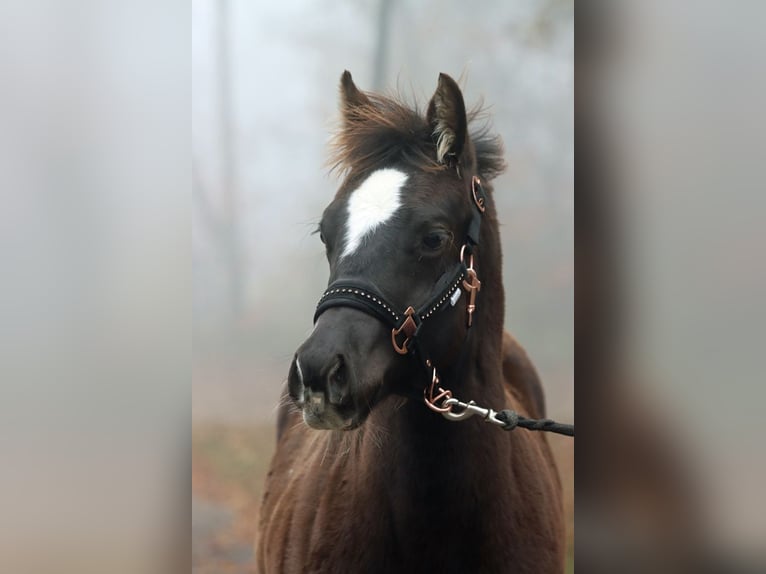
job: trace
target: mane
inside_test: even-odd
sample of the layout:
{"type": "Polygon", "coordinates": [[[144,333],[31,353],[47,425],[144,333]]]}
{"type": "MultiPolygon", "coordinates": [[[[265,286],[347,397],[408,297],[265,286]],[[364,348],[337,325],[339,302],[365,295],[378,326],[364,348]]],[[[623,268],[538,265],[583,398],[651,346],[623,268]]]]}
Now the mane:
{"type": "MultiPolygon", "coordinates": [[[[401,162],[420,170],[436,172],[449,169],[447,165],[437,162],[437,142],[425,117],[419,110],[416,104],[409,105],[400,98],[366,93],[370,103],[346,108],[344,112],[343,124],[336,132],[331,142],[331,155],[328,163],[333,171],[344,174],[365,172],[381,165],[401,162]]],[[[486,181],[492,180],[505,170],[504,149],[500,137],[491,131],[486,110],[479,104],[467,113],[469,136],[475,149],[478,173],[486,181]]]]}

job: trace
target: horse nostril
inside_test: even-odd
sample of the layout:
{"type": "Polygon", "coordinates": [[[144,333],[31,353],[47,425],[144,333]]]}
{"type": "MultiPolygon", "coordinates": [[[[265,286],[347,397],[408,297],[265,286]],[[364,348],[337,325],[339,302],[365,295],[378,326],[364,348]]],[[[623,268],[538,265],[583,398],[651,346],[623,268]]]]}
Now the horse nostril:
{"type": "Polygon", "coordinates": [[[328,375],[328,399],[335,404],[339,404],[343,401],[345,392],[347,385],[347,370],[344,359],[342,355],[337,355],[335,363],[328,375]]]}
{"type": "MultiPolygon", "coordinates": [[[[321,395],[327,402],[337,406],[348,400],[348,391],[350,384],[350,372],[343,354],[326,355],[308,350],[301,353],[295,360],[290,381],[294,389],[294,395],[302,397],[302,404],[309,405],[312,399],[321,395]]],[[[316,403],[313,407],[319,407],[316,403]]]]}

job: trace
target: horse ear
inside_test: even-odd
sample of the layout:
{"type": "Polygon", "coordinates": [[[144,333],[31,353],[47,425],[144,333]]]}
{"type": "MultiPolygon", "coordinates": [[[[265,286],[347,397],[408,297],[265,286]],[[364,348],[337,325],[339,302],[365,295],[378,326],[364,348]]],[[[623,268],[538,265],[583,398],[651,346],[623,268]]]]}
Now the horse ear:
{"type": "Polygon", "coordinates": [[[340,86],[341,102],[341,111],[346,121],[350,120],[358,109],[363,106],[372,106],[370,99],[364,93],[358,89],[354,83],[350,72],[347,70],[342,73],[340,86]]]}
{"type": "Polygon", "coordinates": [[[462,94],[456,82],[448,75],[440,73],[437,88],[429,104],[426,117],[436,141],[438,162],[446,164],[456,164],[460,161],[467,137],[467,120],[465,106],[462,94]]]}

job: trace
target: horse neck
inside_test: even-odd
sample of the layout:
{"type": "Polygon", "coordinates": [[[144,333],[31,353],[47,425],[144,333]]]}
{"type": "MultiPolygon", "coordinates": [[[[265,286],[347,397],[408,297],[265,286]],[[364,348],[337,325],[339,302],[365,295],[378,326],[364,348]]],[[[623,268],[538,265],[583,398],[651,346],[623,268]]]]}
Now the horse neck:
{"type": "MultiPolygon", "coordinates": [[[[469,456],[456,462],[455,451],[488,451],[507,448],[507,441],[503,441],[502,432],[487,433],[484,422],[478,419],[464,422],[453,422],[428,409],[422,400],[409,398],[402,406],[399,398],[393,398],[371,415],[371,429],[377,428],[386,434],[389,449],[375,445],[376,456],[380,456],[396,467],[421,472],[424,476],[444,471],[443,465],[449,466],[449,473],[459,480],[461,471],[473,480],[478,479],[477,469],[469,456]]],[[[454,396],[465,402],[473,400],[482,407],[504,408],[506,402],[502,370],[502,341],[504,305],[501,271],[498,266],[488,270],[481,278],[483,285],[471,333],[464,342],[465,348],[459,373],[446,368],[442,373],[441,386],[451,390],[454,396]]],[[[408,388],[423,388],[428,383],[422,372],[418,379],[408,382],[408,388]]]]}
{"type": "Polygon", "coordinates": [[[502,370],[502,343],[505,308],[502,278],[502,260],[498,233],[494,216],[486,216],[491,220],[484,226],[481,245],[477,247],[475,256],[477,275],[481,282],[473,324],[464,342],[465,349],[460,351],[466,355],[454,371],[444,371],[444,387],[452,390],[455,395],[464,401],[473,400],[480,402],[484,400],[501,401],[504,394],[504,388],[502,370]]]}
{"type": "MultiPolygon", "coordinates": [[[[403,405],[397,397],[391,397],[367,422],[369,431],[359,468],[365,469],[359,476],[361,492],[374,493],[376,515],[390,517],[390,530],[400,545],[401,554],[440,551],[430,546],[434,539],[455,539],[458,535],[471,546],[476,546],[489,535],[482,512],[491,508],[507,511],[506,499],[512,484],[511,465],[497,465],[490,461],[511,461],[513,454],[507,433],[495,428],[476,417],[460,422],[453,422],[428,409],[422,400],[407,399],[403,405]],[[413,540],[429,542],[418,542],[419,548],[410,547],[413,540]],[[466,527],[473,533],[467,537],[462,533],[466,527]]],[[[474,400],[483,407],[502,405],[502,370],[491,366],[478,355],[472,353],[467,357],[464,377],[450,386],[457,397],[465,401],[474,400]]]]}

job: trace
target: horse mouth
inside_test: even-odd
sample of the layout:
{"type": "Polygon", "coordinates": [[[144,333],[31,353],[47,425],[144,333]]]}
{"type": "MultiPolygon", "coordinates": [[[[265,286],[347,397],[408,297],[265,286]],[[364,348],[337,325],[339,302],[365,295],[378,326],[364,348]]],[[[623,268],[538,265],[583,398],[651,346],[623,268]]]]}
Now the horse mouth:
{"type": "Polygon", "coordinates": [[[352,430],[360,426],[364,419],[352,406],[343,404],[335,404],[327,400],[325,394],[321,392],[313,392],[309,389],[305,389],[303,400],[297,401],[297,404],[301,409],[304,422],[310,427],[319,430],[352,430]]]}

